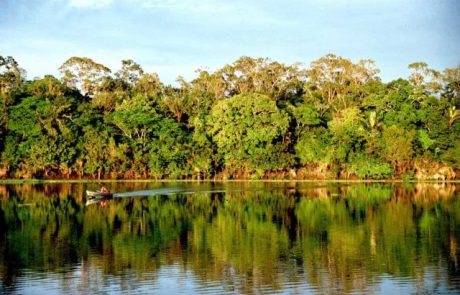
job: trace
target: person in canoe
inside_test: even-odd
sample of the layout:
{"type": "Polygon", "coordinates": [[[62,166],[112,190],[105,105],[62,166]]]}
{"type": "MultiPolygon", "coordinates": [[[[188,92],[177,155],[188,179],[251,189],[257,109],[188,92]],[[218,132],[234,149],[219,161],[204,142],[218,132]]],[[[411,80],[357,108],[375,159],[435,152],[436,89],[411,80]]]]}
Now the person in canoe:
{"type": "Polygon", "coordinates": [[[104,186],[103,186],[100,188],[100,192],[104,194],[110,194],[110,191],[104,186]]]}
{"type": "MultiPolygon", "coordinates": [[[[103,186],[100,188],[100,192],[104,194],[110,194],[109,188],[108,190],[105,186],[103,186]]],[[[109,199],[104,199],[100,202],[100,206],[104,207],[105,206],[106,206],[109,201],[109,199]]]]}

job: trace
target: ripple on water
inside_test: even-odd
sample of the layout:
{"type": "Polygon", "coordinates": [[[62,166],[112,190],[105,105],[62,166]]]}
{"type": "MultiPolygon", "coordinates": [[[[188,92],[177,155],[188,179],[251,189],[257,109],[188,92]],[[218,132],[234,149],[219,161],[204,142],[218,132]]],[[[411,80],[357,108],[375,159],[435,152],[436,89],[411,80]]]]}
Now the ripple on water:
{"type": "MultiPolygon", "coordinates": [[[[399,192],[391,188],[373,189],[374,196],[388,194],[388,198],[368,200],[368,187],[362,187],[353,193],[365,192],[365,197],[342,198],[334,192],[341,192],[342,188],[334,188],[330,192],[319,190],[310,198],[302,192],[296,192],[296,197],[288,196],[284,199],[281,193],[247,194],[242,192],[208,197],[211,187],[199,194],[169,197],[172,187],[154,191],[165,196],[140,198],[122,198],[102,206],[84,207],[80,204],[81,196],[61,196],[60,200],[69,202],[51,202],[46,198],[36,198],[38,210],[32,215],[6,199],[0,205],[2,212],[9,212],[8,227],[0,238],[0,249],[4,257],[0,264],[0,293],[27,294],[217,294],[263,293],[276,294],[342,293],[353,294],[457,293],[460,289],[460,280],[458,264],[458,220],[460,204],[458,200],[412,202],[411,194],[407,191],[402,198],[389,197],[399,192]],[[332,198],[327,197],[332,192],[338,196],[332,198]]],[[[147,191],[137,191],[142,195],[147,191]]]]}
{"type": "Polygon", "coordinates": [[[278,269],[276,285],[264,284],[243,278],[235,273],[230,273],[225,281],[214,280],[197,275],[185,265],[173,264],[167,266],[163,266],[154,272],[147,272],[140,275],[128,269],[116,275],[106,275],[99,269],[76,267],[54,272],[49,272],[26,270],[17,278],[14,288],[3,287],[4,292],[14,294],[83,294],[98,293],[121,294],[146,294],[150,293],[167,294],[233,294],[242,293],[271,294],[297,294],[338,293],[361,294],[365,293],[376,294],[404,294],[423,293],[428,294],[445,293],[458,294],[459,277],[448,277],[448,273],[443,268],[435,266],[412,270],[416,275],[399,276],[388,274],[378,275],[372,279],[364,278],[363,274],[355,273],[348,287],[344,286],[345,281],[331,279],[331,274],[324,269],[316,273],[317,284],[310,284],[308,269],[303,272],[291,272],[287,263],[278,269]]]}

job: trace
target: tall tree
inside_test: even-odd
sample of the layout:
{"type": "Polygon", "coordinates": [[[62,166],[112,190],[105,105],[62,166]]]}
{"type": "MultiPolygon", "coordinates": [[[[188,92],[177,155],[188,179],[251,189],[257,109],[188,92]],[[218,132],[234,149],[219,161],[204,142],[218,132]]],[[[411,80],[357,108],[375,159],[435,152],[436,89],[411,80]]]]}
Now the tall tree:
{"type": "Polygon", "coordinates": [[[442,97],[448,100],[452,105],[458,109],[460,108],[460,64],[453,68],[448,68],[444,70],[442,77],[444,85],[443,91],[442,93],[442,97]]]}
{"type": "Polygon", "coordinates": [[[11,91],[16,90],[21,87],[23,82],[25,78],[25,71],[20,68],[18,64],[14,58],[10,56],[4,57],[0,55],[0,95],[5,97],[9,95],[11,91]]]}
{"type": "Polygon", "coordinates": [[[362,99],[365,95],[361,86],[368,82],[378,79],[379,70],[376,69],[373,60],[361,60],[357,63],[354,63],[349,60],[332,54],[329,54],[313,62],[307,72],[310,84],[308,90],[309,96],[319,96],[323,102],[324,102],[334,110],[344,109],[352,106],[356,99],[362,99]]]}
{"type": "Polygon", "coordinates": [[[121,69],[115,73],[115,76],[119,79],[132,86],[136,85],[139,81],[144,75],[145,73],[141,66],[130,59],[126,60],[121,60],[122,65],[121,69]]]}
{"type": "Polygon", "coordinates": [[[14,58],[10,56],[4,57],[0,55],[0,151],[4,148],[5,133],[7,128],[8,120],[8,110],[9,106],[13,103],[13,93],[19,91],[23,85],[25,77],[25,71],[20,68],[18,64],[14,58]]]}
{"type": "Polygon", "coordinates": [[[97,87],[102,81],[104,77],[108,76],[111,72],[111,70],[105,66],[96,62],[89,58],[85,57],[71,57],[62,64],[59,69],[63,76],[62,79],[65,84],[70,87],[75,87],[81,90],[83,95],[93,96],[95,93],[97,87]]]}
{"type": "Polygon", "coordinates": [[[442,85],[442,77],[441,73],[433,69],[429,68],[428,64],[424,62],[414,62],[408,66],[412,71],[409,77],[409,81],[415,88],[416,92],[415,94],[420,97],[420,95],[425,94],[434,94],[438,93],[441,89],[442,85]]]}

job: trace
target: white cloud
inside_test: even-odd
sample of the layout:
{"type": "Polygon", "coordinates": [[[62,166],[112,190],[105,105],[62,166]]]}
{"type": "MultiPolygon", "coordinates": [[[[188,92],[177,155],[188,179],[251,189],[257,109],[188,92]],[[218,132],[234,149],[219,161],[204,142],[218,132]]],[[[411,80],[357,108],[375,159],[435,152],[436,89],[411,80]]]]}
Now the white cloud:
{"type": "Polygon", "coordinates": [[[101,8],[109,6],[111,3],[112,5],[113,0],[69,0],[68,2],[70,6],[78,8],[101,8]]]}

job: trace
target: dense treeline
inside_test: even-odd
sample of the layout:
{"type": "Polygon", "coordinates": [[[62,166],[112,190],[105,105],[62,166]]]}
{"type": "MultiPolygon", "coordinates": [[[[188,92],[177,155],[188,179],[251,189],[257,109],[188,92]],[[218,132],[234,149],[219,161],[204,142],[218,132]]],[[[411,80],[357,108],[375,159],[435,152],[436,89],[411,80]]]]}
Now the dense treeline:
{"type": "Polygon", "coordinates": [[[0,57],[0,176],[16,178],[47,177],[164,178],[297,178],[326,177],[452,179],[460,170],[460,66],[439,72],[430,68],[424,63],[414,63],[409,66],[412,72],[408,78],[382,83],[372,60],[362,60],[356,63],[344,58],[330,54],[315,61],[308,67],[301,64],[287,65],[267,59],[244,57],[213,72],[199,70],[195,79],[189,82],[179,77],[177,86],[164,85],[155,73],[147,73],[132,60],[122,60],[121,69],[116,72],[88,58],[72,57],[60,67],[61,78],[46,75],[43,79],[26,80],[24,72],[12,57],[0,57]]]}

